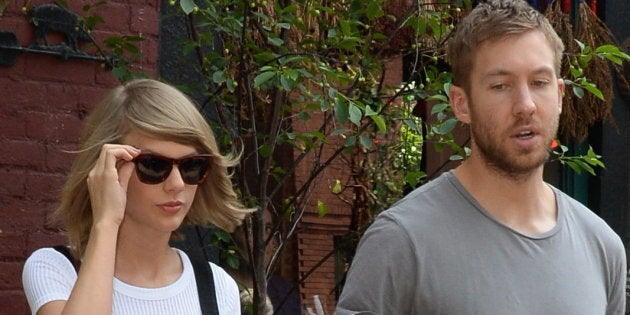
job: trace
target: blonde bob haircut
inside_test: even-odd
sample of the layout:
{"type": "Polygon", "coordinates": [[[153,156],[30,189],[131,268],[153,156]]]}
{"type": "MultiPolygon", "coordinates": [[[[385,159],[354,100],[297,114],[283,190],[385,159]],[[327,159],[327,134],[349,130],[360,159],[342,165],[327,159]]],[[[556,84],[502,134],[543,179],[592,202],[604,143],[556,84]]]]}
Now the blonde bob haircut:
{"type": "Polygon", "coordinates": [[[132,130],[154,138],[194,147],[201,154],[212,154],[212,162],[208,176],[209,180],[199,185],[190,210],[182,224],[206,225],[210,223],[227,231],[233,231],[253,209],[246,209],[239,201],[233,188],[228,168],[237,164],[239,157],[235,154],[224,156],[220,153],[212,130],[194,104],[182,93],[172,86],[150,79],[137,79],[113,89],[93,110],[87,119],[80,142],[79,149],[61,196],[61,202],[53,217],[65,226],[71,247],[81,257],[84,253],[93,223],[91,203],[86,181],[90,170],[94,167],[103,145],[109,143],[120,144],[123,137],[132,130]]]}
{"type": "Polygon", "coordinates": [[[543,34],[555,55],[554,66],[557,78],[561,72],[561,65],[564,49],[564,44],[546,17],[532,7],[525,0],[488,0],[479,4],[466,16],[458,23],[455,32],[447,43],[447,59],[452,69],[453,83],[463,88],[466,92],[470,93],[470,74],[472,70],[476,50],[483,42],[499,40],[537,30],[543,34]]]}

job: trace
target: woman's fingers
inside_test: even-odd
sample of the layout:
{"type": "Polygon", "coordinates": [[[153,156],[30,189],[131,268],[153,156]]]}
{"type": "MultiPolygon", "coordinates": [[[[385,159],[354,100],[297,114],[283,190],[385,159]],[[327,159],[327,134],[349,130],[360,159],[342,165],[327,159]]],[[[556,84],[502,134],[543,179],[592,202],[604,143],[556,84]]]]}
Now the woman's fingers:
{"type": "Polygon", "coordinates": [[[134,166],[131,162],[141,151],[129,145],[105,144],[102,148],[99,157],[96,162],[88,177],[88,185],[94,218],[95,222],[104,220],[108,222],[112,221],[118,224],[122,222],[126,205],[126,197],[128,182],[134,166]]]}
{"type": "Polygon", "coordinates": [[[129,162],[122,162],[124,163],[120,163],[120,165],[118,168],[118,179],[119,183],[126,193],[129,181],[134,169],[135,168],[133,163],[129,162]]]}

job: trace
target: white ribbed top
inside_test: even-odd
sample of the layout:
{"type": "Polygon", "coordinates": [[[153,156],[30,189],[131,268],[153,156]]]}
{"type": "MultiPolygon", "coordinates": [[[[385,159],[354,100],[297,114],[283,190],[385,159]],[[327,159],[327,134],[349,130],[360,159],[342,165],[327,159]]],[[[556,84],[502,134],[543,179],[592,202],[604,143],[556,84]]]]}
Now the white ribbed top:
{"type": "MultiPolygon", "coordinates": [[[[127,284],[115,278],[113,280],[113,314],[154,314],[158,315],[187,314],[201,314],[196,284],[192,264],[184,252],[177,250],[183,263],[183,273],[176,281],[166,286],[158,288],[143,288],[127,284]]],[[[23,286],[32,314],[36,314],[37,310],[46,303],[56,300],[67,300],[77,277],[72,264],[62,254],[51,248],[43,248],[34,252],[26,261],[23,272],[23,286]]],[[[220,267],[210,262],[213,273],[219,312],[226,315],[240,314],[240,307],[239,292],[236,282],[220,267]]]]}

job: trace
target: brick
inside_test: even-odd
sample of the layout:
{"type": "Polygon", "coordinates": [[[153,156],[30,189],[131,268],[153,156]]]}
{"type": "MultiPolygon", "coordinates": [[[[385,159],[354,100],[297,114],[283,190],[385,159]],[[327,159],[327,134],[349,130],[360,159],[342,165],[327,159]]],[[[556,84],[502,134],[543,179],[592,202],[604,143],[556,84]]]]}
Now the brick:
{"type": "Polygon", "coordinates": [[[0,79],[0,92],[3,98],[3,107],[11,108],[15,111],[27,111],[33,108],[40,109],[47,103],[47,97],[46,90],[42,87],[40,83],[28,80],[14,80],[9,78],[0,79]]]}
{"type": "MultiPolygon", "coordinates": [[[[46,166],[49,171],[56,173],[66,174],[68,173],[75,158],[77,154],[70,152],[77,149],[78,147],[77,141],[70,142],[71,139],[65,139],[69,142],[55,145],[48,146],[48,151],[46,155],[46,166]]],[[[78,140],[78,133],[74,140],[78,140]]]]}
{"type": "Polygon", "coordinates": [[[31,172],[26,173],[26,195],[36,200],[54,200],[58,199],[66,178],[65,175],[51,173],[31,172]]]}
{"type": "Polygon", "coordinates": [[[57,231],[39,230],[29,234],[26,239],[25,252],[28,257],[34,250],[44,247],[48,247],[69,243],[64,233],[57,231]]]}
{"type": "Polygon", "coordinates": [[[46,84],[46,94],[49,98],[49,100],[44,107],[40,108],[42,112],[59,113],[72,113],[77,109],[79,102],[79,98],[77,97],[80,93],[82,86],[51,82],[46,84]]]}
{"type": "Polygon", "coordinates": [[[17,111],[8,112],[8,110],[1,110],[6,113],[0,114],[0,134],[3,137],[15,139],[25,138],[26,134],[25,113],[17,111]]]}
{"type": "Polygon", "coordinates": [[[8,233],[0,232],[0,260],[4,261],[7,258],[12,258],[22,260],[24,260],[25,256],[25,250],[26,244],[24,236],[22,233],[8,233]]]}
{"type": "Polygon", "coordinates": [[[327,234],[321,234],[305,233],[301,233],[298,235],[298,239],[302,240],[303,239],[311,239],[326,240],[330,240],[332,239],[331,235],[327,234]]]}
{"type": "Polygon", "coordinates": [[[134,5],[130,7],[131,13],[131,18],[130,31],[134,33],[142,34],[146,36],[159,34],[159,13],[156,8],[148,7],[145,5],[134,5]]]}
{"type": "Polygon", "coordinates": [[[38,143],[30,141],[16,140],[4,139],[0,138],[0,165],[7,165],[20,166],[38,169],[41,169],[41,166],[44,165],[45,158],[44,158],[46,151],[44,146],[38,143]]]}
{"type": "Polygon", "coordinates": [[[322,258],[329,254],[331,252],[332,248],[327,248],[329,249],[313,250],[306,250],[300,249],[300,254],[306,256],[322,257],[322,258]]]}
{"type": "Polygon", "coordinates": [[[12,167],[5,168],[0,168],[0,176],[3,180],[0,183],[0,196],[25,197],[25,185],[26,181],[25,176],[25,170],[21,169],[17,169],[12,167]]]}
{"type": "Polygon", "coordinates": [[[0,229],[5,233],[11,234],[31,230],[38,227],[43,227],[46,222],[46,210],[42,208],[42,202],[32,202],[21,200],[11,199],[9,198],[0,205],[0,229]]]}
{"type": "Polygon", "coordinates": [[[95,8],[93,10],[90,14],[95,14],[100,16],[104,19],[105,23],[98,24],[96,27],[97,30],[103,30],[123,34],[129,34],[130,24],[130,7],[124,3],[107,2],[106,4],[95,8]]]}
{"type": "Polygon", "coordinates": [[[13,289],[22,289],[21,281],[21,277],[23,265],[23,262],[6,262],[0,261],[0,270],[3,272],[0,272],[0,290],[13,289]]]}
{"type": "Polygon", "coordinates": [[[0,314],[5,315],[12,315],[29,314],[29,311],[25,296],[21,289],[19,290],[5,290],[7,291],[0,290],[0,314]]]}
{"type": "Polygon", "coordinates": [[[120,83],[114,76],[111,71],[111,69],[102,68],[96,73],[96,77],[95,80],[97,84],[97,85],[102,86],[113,87],[119,85],[120,83]]]}
{"type": "Polygon", "coordinates": [[[158,57],[158,48],[159,44],[156,37],[149,37],[145,36],[145,40],[139,43],[139,47],[143,53],[143,57],[140,61],[139,67],[145,71],[149,73],[155,72],[155,69],[157,69],[158,57]]]}
{"type": "MultiPolygon", "coordinates": [[[[93,107],[104,98],[105,98],[108,92],[114,87],[118,85],[117,80],[110,86],[104,87],[100,86],[96,87],[94,86],[90,86],[82,87],[75,96],[78,100],[78,110],[82,110],[86,112],[86,113],[90,112],[93,107]]],[[[112,76],[111,72],[107,72],[107,76],[112,76]]],[[[102,71],[104,73],[102,70],[96,77],[100,77],[102,71]]]]}
{"type": "Polygon", "coordinates": [[[43,55],[29,54],[29,67],[25,67],[25,75],[31,78],[44,81],[65,82],[80,84],[92,84],[95,80],[95,70],[98,65],[92,61],[87,60],[71,59],[65,60],[55,57],[43,55]]]}
{"type": "Polygon", "coordinates": [[[78,136],[83,126],[82,123],[76,115],[68,114],[56,114],[36,112],[32,112],[26,119],[27,136],[33,140],[45,140],[50,143],[57,144],[55,143],[78,142],[78,136]]]}

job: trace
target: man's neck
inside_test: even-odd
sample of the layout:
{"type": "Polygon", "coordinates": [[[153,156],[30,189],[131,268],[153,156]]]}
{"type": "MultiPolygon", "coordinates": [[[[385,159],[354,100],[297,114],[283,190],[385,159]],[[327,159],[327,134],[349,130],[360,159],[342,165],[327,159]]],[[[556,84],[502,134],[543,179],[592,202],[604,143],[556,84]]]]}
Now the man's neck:
{"type": "Polygon", "coordinates": [[[542,179],[543,166],[534,170],[529,174],[524,174],[518,177],[510,176],[487,167],[485,164],[477,162],[473,159],[465,162],[453,172],[465,188],[490,215],[500,222],[517,231],[528,234],[540,234],[548,231],[556,225],[557,215],[555,196],[552,190],[542,179]]]}

